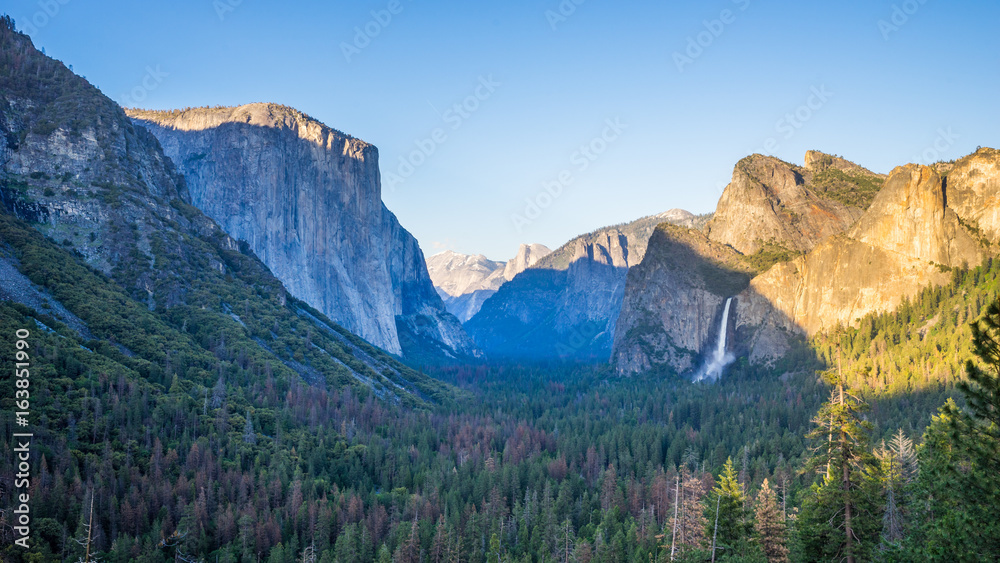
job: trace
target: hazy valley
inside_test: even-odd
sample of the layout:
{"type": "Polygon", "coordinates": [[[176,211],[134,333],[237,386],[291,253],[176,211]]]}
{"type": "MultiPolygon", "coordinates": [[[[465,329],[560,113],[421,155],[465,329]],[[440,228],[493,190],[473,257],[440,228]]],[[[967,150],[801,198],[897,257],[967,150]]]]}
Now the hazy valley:
{"type": "MultiPolygon", "coordinates": [[[[810,150],[799,165],[757,153],[738,160],[713,212],[698,215],[676,208],[580,234],[554,249],[527,240],[507,259],[446,251],[430,255],[384,203],[378,148],[285,105],[270,103],[163,110],[122,108],[81,76],[36,48],[8,16],[0,25],[0,323],[4,335],[30,331],[32,428],[30,548],[17,543],[18,463],[9,455],[0,465],[0,552],[9,561],[446,562],[835,561],[989,561],[1000,553],[997,409],[1000,323],[1000,151],[986,147],[954,160],[871,171],[843,157],[810,150]]],[[[12,452],[19,431],[17,395],[0,396],[4,443],[12,452]]],[[[15,340],[1,340],[0,358],[18,358],[15,340]]]]}

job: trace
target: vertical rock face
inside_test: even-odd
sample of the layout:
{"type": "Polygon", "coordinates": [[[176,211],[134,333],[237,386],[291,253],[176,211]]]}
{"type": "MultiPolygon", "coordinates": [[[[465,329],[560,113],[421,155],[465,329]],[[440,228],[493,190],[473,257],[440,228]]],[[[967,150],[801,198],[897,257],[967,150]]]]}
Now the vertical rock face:
{"type": "MultiPolygon", "coordinates": [[[[0,299],[16,301],[38,311],[32,316],[57,318],[90,343],[75,373],[98,372],[151,389],[164,383],[193,391],[219,376],[225,383],[276,390],[296,388],[295,380],[322,389],[363,390],[390,403],[417,406],[447,398],[447,390],[288,295],[285,287],[249,249],[222,231],[216,223],[191,204],[184,181],[153,135],[131,121],[119,106],[65,66],[36,50],[27,36],[16,32],[9,17],[0,20],[0,229],[0,299]]],[[[265,406],[272,400],[257,394],[250,403],[265,406]]],[[[422,265],[420,257],[399,268],[422,265]]]]}
{"type": "Polygon", "coordinates": [[[990,148],[981,148],[971,155],[956,161],[947,178],[947,204],[971,228],[979,231],[991,243],[1000,243],[1000,151],[990,148]]]}
{"type": "Polygon", "coordinates": [[[911,164],[894,169],[883,189],[864,216],[847,234],[829,239],[808,254],[791,262],[778,265],[754,280],[750,285],[809,335],[842,324],[852,324],[868,313],[891,310],[898,306],[904,297],[911,297],[929,283],[942,284],[950,278],[942,267],[960,267],[979,264],[989,254],[960,223],[957,214],[946,204],[945,187],[941,177],[930,167],[911,164]]]}
{"type": "Polygon", "coordinates": [[[419,245],[381,202],[377,148],[328,127],[291,108],[272,104],[253,104],[231,108],[203,108],[171,112],[129,111],[132,119],[150,130],[185,177],[193,204],[215,220],[234,238],[243,239],[293,294],[362,337],[392,353],[405,353],[399,332],[409,332],[402,342],[433,342],[441,345],[446,355],[470,355],[475,349],[455,318],[448,314],[431,284],[419,245]]]}
{"type": "Polygon", "coordinates": [[[699,225],[704,220],[674,209],[670,218],[661,215],[648,217],[630,223],[598,230],[573,239],[506,283],[482,305],[481,309],[465,326],[476,342],[486,353],[496,357],[538,359],[556,356],[565,359],[605,361],[611,353],[616,324],[621,310],[628,270],[642,261],[650,237],[657,224],[672,219],[699,225]]]}
{"type": "Polygon", "coordinates": [[[741,256],[730,247],[713,242],[699,232],[663,223],[652,234],[644,260],[628,272],[626,292],[614,337],[612,362],[620,372],[631,373],[646,371],[660,365],[667,365],[679,371],[691,371],[703,350],[713,345],[721,322],[722,308],[728,298],[736,295],[746,288],[750,277],[739,261],[741,256]]]}
{"type": "MultiPolygon", "coordinates": [[[[770,157],[755,154],[740,161],[734,168],[732,180],[722,194],[715,214],[707,228],[711,240],[731,246],[743,254],[753,254],[769,244],[796,251],[808,251],[824,238],[844,231],[856,221],[863,211],[857,207],[845,204],[830,197],[810,184],[814,176],[830,168],[854,170],[865,170],[838,158],[812,151],[807,154],[806,169],[770,157]]],[[[865,171],[873,177],[878,175],[865,171]]]]}
{"type": "Polygon", "coordinates": [[[514,278],[519,273],[532,266],[552,251],[540,244],[521,244],[516,256],[506,262],[491,261],[482,255],[467,255],[446,251],[427,258],[427,266],[430,277],[448,310],[462,322],[466,322],[479,311],[483,303],[498,290],[500,286],[514,278]]]}
{"type": "Polygon", "coordinates": [[[934,168],[912,164],[896,168],[885,180],[846,160],[812,151],[806,155],[806,168],[797,170],[759,156],[741,162],[710,226],[710,238],[747,253],[762,248],[737,237],[752,237],[788,248],[810,248],[806,254],[768,266],[745,254],[719,255],[693,234],[659,229],[652,237],[643,262],[629,274],[621,318],[615,337],[614,363],[619,371],[629,373],[665,366],[680,372],[690,370],[718,321],[716,311],[726,294],[735,295],[734,349],[755,363],[768,362],[786,353],[795,335],[812,335],[842,324],[853,324],[866,314],[891,310],[929,284],[943,284],[951,278],[948,269],[977,265],[997,250],[995,242],[1000,235],[1000,151],[984,149],[941,169],[949,174],[945,180],[934,168]],[[806,203],[847,210],[849,214],[827,222],[791,221],[776,211],[793,199],[800,207],[806,203]],[[766,269],[744,288],[719,292],[707,290],[706,281],[728,273],[749,272],[766,269]],[[684,269],[701,272],[708,264],[717,269],[715,276],[693,276],[684,269]],[[825,198],[859,202],[857,207],[845,207],[836,201],[816,202],[825,198]],[[737,195],[748,218],[738,214],[737,195]],[[856,214],[859,219],[852,225],[847,219],[856,214]]]}
{"type": "Polygon", "coordinates": [[[960,224],[957,214],[947,206],[945,186],[939,174],[930,167],[911,164],[894,169],[882,191],[876,198],[871,208],[851,230],[850,235],[853,239],[887,251],[922,260],[953,267],[971,264],[976,265],[984,258],[977,244],[960,224]]]}

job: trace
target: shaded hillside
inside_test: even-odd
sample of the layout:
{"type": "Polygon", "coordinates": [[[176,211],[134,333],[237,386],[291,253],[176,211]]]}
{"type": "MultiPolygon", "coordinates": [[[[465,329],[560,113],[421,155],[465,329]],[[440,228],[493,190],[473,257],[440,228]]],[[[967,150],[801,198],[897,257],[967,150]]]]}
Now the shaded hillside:
{"type": "Polygon", "coordinates": [[[481,255],[463,255],[449,250],[427,258],[428,272],[449,311],[461,321],[466,322],[479,311],[483,303],[490,297],[505,283],[549,254],[551,250],[540,244],[521,244],[515,257],[505,262],[492,261],[481,255]]]}
{"type": "Polygon", "coordinates": [[[641,262],[651,235],[658,224],[670,220],[694,226],[704,224],[705,218],[674,211],[600,229],[575,238],[554,251],[504,285],[484,303],[480,312],[464,325],[478,345],[492,358],[550,359],[554,357],[565,360],[606,361],[610,354],[617,320],[620,312],[628,269],[641,262]]]}

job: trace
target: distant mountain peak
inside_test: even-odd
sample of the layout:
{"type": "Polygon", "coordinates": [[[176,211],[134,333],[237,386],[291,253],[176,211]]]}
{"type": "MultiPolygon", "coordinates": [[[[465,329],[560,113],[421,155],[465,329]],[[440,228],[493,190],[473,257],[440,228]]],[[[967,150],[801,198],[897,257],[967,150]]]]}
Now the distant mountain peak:
{"type": "Polygon", "coordinates": [[[481,254],[469,255],[448,250],[435,254],[427,259],[428,272],[434,285],[449,311],[464,323],[478,312],[483,303],[505,283],[549,254],[552,251],[542,244],[532,244],[521,244],[515,257],[505,262],[490,260],[481,254]]]}

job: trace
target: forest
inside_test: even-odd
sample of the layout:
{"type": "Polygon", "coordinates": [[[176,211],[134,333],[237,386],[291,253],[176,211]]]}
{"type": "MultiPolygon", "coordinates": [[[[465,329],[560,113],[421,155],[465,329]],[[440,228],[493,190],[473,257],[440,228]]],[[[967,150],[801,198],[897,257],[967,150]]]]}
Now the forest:
{"type": "MultiPolygon", "coordinates": [[[[857,327],[832,331],[768,369],[737,361],[716,384],[695,384],[672,372],[621,378],[602,365],[470,365],[423,368],[433,378],[399,366],[422,390],[422,400],[397,401],[331,374],[325,382],[305,381],[281,364],[250,354],[248,340],[265,326],[292,334],[309,330],[277,309],[253,310],[248,297],[240,323],[232,323],[223,303],[206,298],[205,307],[149,312],[115,287],[70,252],[12,218],[3,219],[4,238],[23,273],[75,307],[99,335],[88,341],[48,314],[8,302],[0,303],[0,332],[31,328],[32,408],[38,417],[32,464],[33,540],[27,553],[13,545],[12,497],[6,494],[1,528],[8,558],[29,561],[253,561],[536,562],[739,561],[989,561],[1000,550],[1000,533],[993,517],[997,500],[998,326],[997,285],[1000,263],[954,272],[952,284],[928,289],[893,313],[868,316],[857,327]]],[[[286,340],[304,366],[320,361],[312,341],[286,340]]],[[[12,397],[2,403],[5,447],[15,446],[12,397]]],[[[0,345],[0,356],[14,357],[13,336],[0,345]]],[[[14,469],[7,460],[2,479],[9,493],[14,469]]]]}

